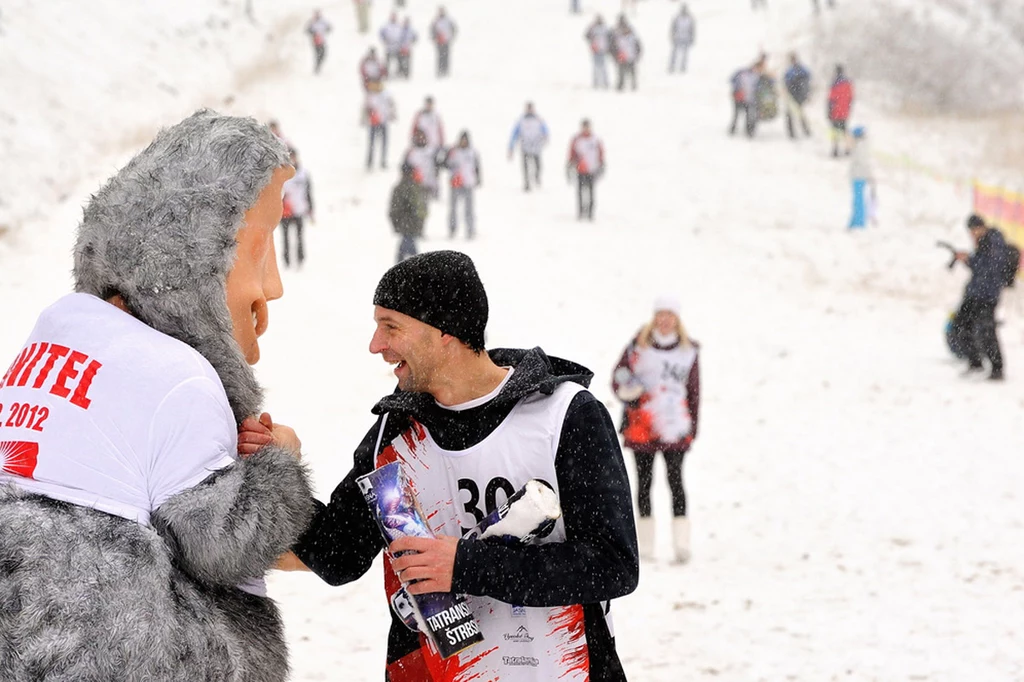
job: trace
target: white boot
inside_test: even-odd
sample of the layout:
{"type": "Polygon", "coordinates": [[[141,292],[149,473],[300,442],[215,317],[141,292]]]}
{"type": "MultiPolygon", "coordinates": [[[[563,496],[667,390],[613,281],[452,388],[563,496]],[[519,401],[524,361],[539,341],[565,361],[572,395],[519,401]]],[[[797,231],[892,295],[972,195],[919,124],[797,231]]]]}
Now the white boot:
{"type": "Polygon", "coordinates": [[[672,523],[672,533],[675,552],[675,558],[678,563],[687,563],[691,557],[690,542],[690,523],[688,517],[674,517],[672,523]]]}
{"type": "Polygon", "coordinates": [[[637,517],[636,522],[639,557],[644,560],[649,560],[653,559],[654,553],[654,542],[655,530],[653,517],[637,517]]]}

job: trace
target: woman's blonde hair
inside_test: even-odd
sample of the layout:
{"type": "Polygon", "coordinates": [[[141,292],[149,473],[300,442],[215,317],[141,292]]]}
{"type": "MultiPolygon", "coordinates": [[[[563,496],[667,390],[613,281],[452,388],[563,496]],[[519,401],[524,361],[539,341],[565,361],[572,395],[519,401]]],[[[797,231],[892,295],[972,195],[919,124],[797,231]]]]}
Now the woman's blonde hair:
{"type": "MultiPolygon", "coordinates": [[[[654,316],[652,319],[642,327],[636,338],[637,345],[641,347],[649,347],[652,343],[652,334],[654,330],[654,316]]],[[[676,321],[676,330],[682,346],[688,346],[692,343],[686,333],[685,328],[679,316],[674,313],[672,313],[676,321]]]]}

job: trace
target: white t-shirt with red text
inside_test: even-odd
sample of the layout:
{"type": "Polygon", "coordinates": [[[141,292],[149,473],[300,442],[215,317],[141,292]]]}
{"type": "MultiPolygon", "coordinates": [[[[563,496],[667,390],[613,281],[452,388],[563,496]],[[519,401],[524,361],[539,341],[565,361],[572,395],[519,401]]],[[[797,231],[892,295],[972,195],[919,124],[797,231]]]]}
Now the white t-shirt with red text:
{"type": "Polygon", "coordinates": [[[12,483],[21,489],[148,524],[151,513],[170,497],[200,483],[212,473],[237,461],[237,426],[222,383],[210,363],[190,346],[159,332],[97,297],[80,293],[65,296],[42,312],[28,340],[0,381],[0,482],[12,483]]]}

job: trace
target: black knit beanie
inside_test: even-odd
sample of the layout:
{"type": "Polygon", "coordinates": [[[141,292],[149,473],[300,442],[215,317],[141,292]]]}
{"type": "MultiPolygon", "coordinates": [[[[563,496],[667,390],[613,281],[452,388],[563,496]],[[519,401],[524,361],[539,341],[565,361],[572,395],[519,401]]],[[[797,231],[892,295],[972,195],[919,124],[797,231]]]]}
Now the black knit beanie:
{"type": "Polygon", "coordinates": [[[448,250],[422,253],[402,261],[387,271],[379,282],[373,298],[374,305],[403,313],[457,338],[476,351],[484,350],[484,334],[488,316],[488,303],[486,293],[472,260],[463,253],[448,250]]]}

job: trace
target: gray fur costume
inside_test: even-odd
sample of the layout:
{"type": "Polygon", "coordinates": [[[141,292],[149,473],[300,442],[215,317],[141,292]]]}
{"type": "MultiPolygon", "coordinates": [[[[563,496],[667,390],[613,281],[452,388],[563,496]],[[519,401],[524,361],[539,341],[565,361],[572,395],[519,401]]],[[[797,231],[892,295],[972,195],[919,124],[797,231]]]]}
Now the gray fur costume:
{"type": "MultiPolygon", "coordinates": [[[[312,512],[311,491],[304,468],[289,452],[270,445],[251,456],[213,474],[200,484],[170,498],[151,514],[151,528],[113,515],[0,486],[0,681],[182,681],[281,682],[288,675],[287,654],[278,610],[272,601],[234,587],[264,573],[304,529],[312,512]]],[[[224,284],[235,257],[235,236],[247,211],[278,167],[289,163],[285,147],[258,122],[201,111],[161,133],[91,199],[79,229],[74,270],[77,290],[105,298],[120,293],[133,315],[150,326],[197,349],[218,372],[237,420],[260,412],[261,391],[232,334],[224,284]]]]}

